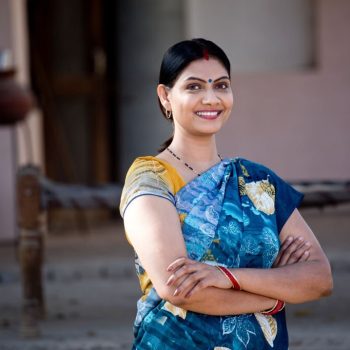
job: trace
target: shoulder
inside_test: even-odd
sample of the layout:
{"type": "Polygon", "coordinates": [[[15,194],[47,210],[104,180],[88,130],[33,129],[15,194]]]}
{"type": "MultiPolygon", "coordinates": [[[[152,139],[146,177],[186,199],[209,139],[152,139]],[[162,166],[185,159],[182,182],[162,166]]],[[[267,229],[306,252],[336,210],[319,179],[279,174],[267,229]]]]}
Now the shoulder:
{"type": "Polygon", "coordinates": [[[156,158],[152,156],[143,156],[135,159],[131,165],[126,175],[125,182],[125,188],[133,184],[143,184],[148,183],[149,185],[153,185],[165,187],[171,189],[172,185],[171,177],[164,164],[156,158]]]}
{"type": "Polygon", "coordinates": [[[245,182],[249,187],[250,183],[261,184],[261,188],[264,190],[269,190],[270,194],[276,195],[276,208],[279,215],[283,217],[279,226],[282,227],[285,221],[294,209],[298,207],[302,201],[304,195],[292,187],[287,181],[283,179],[272,170],[266,166],[243,158],[238,158],[237,161],[239,165],[238,170],[239,173],[243,174],[245,182]]]}
{"type": "Polygon", "coordinates": [[[135,159],[131,165],[126,175],[125,184],[135,181],[136,179],[140,179],[144,180],[151,179],[155,180],[160,181],[161,184],[165,184],[174,195],[179,189],[185,185],[183,180],[176,170],[171,164],[164,160],[153,156],[142,156],[135,159]]]}
{"type": "Polygon", "coordinates": [[[252,161],[244,158],[235,158],[235,161],[238,165],[238,170],[248,181],[248,179],[253,181],[265,179],[268,177],[272,177],[272,181],[275,176],[276,176],[275,172],[266,166],[257,162],[252,161]]]}
{"type": "Polygon", "coordinates": [[[149,173],[158,174],[162,174],[167,171],[166,170],[165,165],[160,162],[159,162],[157,158],[152,156],[142,156],[136,158],[131,165],[127,173],[126,177],[136,173],[141,174],[149,173]]]}
{"type": "Polygon", "coordinates": [[[166,167],[154,157],[150,156],[145,156],[136,158],[131,165],[127,173],[121,197],[120,206],[120,210],[122,217],[129,203],[136,198],[143,195],[153,195],[167,199],[174,203],[174,187],[166,167]]]}

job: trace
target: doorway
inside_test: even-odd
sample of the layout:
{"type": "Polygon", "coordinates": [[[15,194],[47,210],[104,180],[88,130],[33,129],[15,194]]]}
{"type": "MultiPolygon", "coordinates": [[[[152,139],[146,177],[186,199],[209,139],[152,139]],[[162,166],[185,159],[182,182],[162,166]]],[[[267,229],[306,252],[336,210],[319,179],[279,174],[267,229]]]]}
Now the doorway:
{"type": "Polygon", "coordinates": [[[39,106],[43,113],[45,166],[47,175],[50,179],[61,182],[93,185],[116,180],[117,166],[116,142],[118,138],[115,134],[117,117],[116,104],[110,102],[116,98],[116,84],[114,80],[116,68],[117,46],[113,42],[115,26],[109,25],[116,20],[116,1],[90,0],[73,0],[68,2],[57,0],[28,0],[27,6],[29,33],[32,89],[37,97],[39,106]]]}

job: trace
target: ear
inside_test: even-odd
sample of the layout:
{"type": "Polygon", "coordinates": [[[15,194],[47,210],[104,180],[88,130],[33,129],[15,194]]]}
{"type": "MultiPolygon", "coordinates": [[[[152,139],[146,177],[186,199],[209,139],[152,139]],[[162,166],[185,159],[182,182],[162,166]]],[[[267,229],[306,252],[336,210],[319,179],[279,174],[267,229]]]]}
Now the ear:
{"type": "Polygon", "coordinates": [[[162,105],[166,110],[171,111],[171,104],[169,98],[170,89],[166,86],[163,84],[159,84],[157,87],[157,93],[159,98],[162,105]]]}

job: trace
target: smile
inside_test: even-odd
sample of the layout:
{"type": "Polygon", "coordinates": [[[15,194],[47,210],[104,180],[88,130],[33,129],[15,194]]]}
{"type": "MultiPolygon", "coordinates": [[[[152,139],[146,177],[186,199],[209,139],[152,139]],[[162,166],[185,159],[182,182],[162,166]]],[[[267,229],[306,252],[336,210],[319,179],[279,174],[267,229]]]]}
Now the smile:
{"type": "Polygon", "coordinates": [[[202,118],[207,119],[215,119],[220,115],[222,111],[217,110],[215,111],[201,111],[195,112],[196,115],[202,118]]]}

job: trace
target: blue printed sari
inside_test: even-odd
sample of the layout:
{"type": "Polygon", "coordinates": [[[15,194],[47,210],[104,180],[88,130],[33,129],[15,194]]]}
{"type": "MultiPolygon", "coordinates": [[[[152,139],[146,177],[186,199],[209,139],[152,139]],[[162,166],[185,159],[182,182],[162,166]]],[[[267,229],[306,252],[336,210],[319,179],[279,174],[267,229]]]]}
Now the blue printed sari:
{"type": "MultiPolygon", "coordinates": [[[[279,250],[279,233],[287,219],[302,200],[302,195],[285,182],[269,169],[259,164],[240,158],[224,160],[187,184],[175,193],[165,189],[160,190],[151,185],[152,176],[157,176],[157,185],[162,177],[162,171],[147,178],[144,167],[141,175],[126,183],[133,183],[133,191],[124,188],[124,204],[120,207],[124,212],[128,204],[139,195],[152,194],[166,198],[174,203],[182,222],[182,230],[188,254],[191,259],[214,265],[221,265],[230,268],[246,267],[267,269],[271,268],[279,250]]],[[[159,349],[163,350],[178,349],[217,349],[235,350],[252,349],[288,349],[288,337],[284,310],[273,316],[264,315],[260,313],[253,313],[234,316],[214,316],[191,312],[175,306],[160,298],[151,284],[138,303],[138,311],[135,323],[135,334],[134,349],[159,349]]],[[[137,258],[136,266],[139,277],[146,274],[137,258]]]]}

